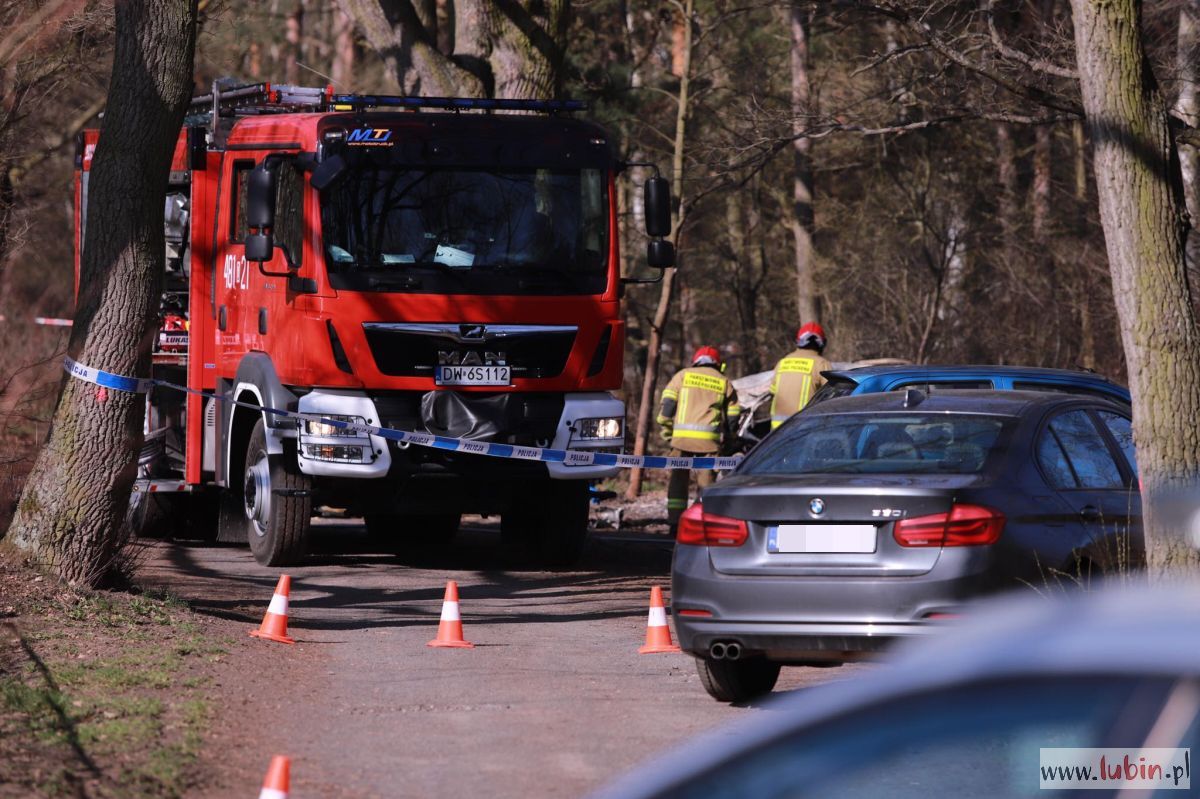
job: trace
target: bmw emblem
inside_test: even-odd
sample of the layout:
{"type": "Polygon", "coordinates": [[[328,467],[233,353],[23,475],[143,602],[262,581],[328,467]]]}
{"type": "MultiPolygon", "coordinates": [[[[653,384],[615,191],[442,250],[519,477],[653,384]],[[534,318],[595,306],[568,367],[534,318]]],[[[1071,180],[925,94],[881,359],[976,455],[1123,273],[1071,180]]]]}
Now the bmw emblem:
{"type": "Polygon", "coordinates": [[[809,504],[810,512],[815,516],[821,515],[825,510],[825,502],[819,498],[813,498],[809,504]]]}

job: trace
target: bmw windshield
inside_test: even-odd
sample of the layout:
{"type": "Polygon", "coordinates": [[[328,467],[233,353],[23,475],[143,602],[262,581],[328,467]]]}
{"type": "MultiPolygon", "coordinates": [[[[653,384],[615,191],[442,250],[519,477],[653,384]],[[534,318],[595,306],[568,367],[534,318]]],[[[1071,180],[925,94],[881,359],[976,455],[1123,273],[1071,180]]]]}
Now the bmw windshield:
{"type": "Polygon", "coordinates": [[[606,172],[600,169],[448,167],[425,168],[366,161],[351,166],[343,180],[320,195],[325,262],[334,288],[345,290],[474,294],[598,294],[606,290],[609,222],[606,172]]]}

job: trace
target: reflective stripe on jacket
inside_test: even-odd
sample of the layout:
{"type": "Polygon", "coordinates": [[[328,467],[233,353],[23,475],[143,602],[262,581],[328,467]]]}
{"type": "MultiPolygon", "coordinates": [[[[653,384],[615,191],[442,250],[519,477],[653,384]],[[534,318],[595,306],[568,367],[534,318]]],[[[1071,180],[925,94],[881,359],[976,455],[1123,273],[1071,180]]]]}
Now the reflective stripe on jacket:
{"type": "Polygon", "coordinates": [[[821,372],[832,369],[832,365],[814,350],[804,349],[796,349],[780,360],[775,367],[771,388],[773,396],[771,408],[771,425],[772,429],[780,425],[807,404],[813,395],[826,381],[821,372]]]}
{"type": "Polygon", "coordinates": [[[672,447],[688,452],[706,453],[719,451],[722,434],[730,420],[736,419],[740,412],[735,391],[730,381],[715,368],[707,366],[685,368],[677,373],[664,390],[657,421],[663,428],[663,438],[670,441],[672,447]]]}

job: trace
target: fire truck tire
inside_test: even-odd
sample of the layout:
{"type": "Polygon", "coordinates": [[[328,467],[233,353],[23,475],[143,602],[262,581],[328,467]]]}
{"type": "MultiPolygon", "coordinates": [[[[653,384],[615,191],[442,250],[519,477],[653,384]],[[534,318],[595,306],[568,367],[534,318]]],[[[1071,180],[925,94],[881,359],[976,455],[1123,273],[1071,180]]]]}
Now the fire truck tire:
{"type": "Polygon", "coordinates": [[[170,533],[169,527],[170,515],[158,496],[145,492],[137,491],[131,493],[130,501],[126,516],[127,524],[132,534],[139,538],[167,538],[170,533]]]}
{"type": "Polygon", "coordinates": [[[132,532],[140,538],[169,538],[187,540],[212,541],[216,539],[217,517],[216,496],[211,492],[177,493],[164,494],[144,492],[133,492],[127,517],[132,532]]]}
{"type": "Polygon", "coordinates": [[[532,488],[520,497],[515,508],[503,514],[501,518],[501,532],[505,545],[514,548],[519,556],[527,557],[540,565],[556,568],[566,568],[578,562],[586,543],[589,513],[589,495],[587,481],[549,481],[532,488]]]}
{"type": "Polygon", "coordinates": [[[277,456],[269,455],[266,448],[265,424],[260,418],[251,434],[247,450],[242,488],[227,493],[236,494],[240,502],[249,545],[256,560],[264,566],[283,566],[300,562],[306,554],[312,513],[312,487],[310,478],[299,471],[295,458],[287,453],[277,456]]]}
{"type": "Polygon", "coordinates": [[[370,540],[404,560],[418,560],[447,553],[452,546],[460,525],[461,517],[459,513],[431,514],[369,513],[364,518],[370,540]]]}

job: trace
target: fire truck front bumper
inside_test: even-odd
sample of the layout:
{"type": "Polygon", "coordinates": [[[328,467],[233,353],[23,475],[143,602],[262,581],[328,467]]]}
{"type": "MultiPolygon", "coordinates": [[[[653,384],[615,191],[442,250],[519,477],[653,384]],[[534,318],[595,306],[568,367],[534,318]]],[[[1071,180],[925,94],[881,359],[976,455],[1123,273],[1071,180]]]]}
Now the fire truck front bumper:
{"type": "MultiPolygon", "coordinates": [[[[318,389],[300,397],[298,411],[348,422],[426,432],[448,437],[521,444],[557,450],[620,452],[624,443],[625,403],[604,392],[584,392],[537,398],[536,404],[516,395],[508,395],[524,406],[518,416],[528,418],[532,406],[539,405],[539,412],[554,414],[545,418],[539,434],[532,440],[507,441],[505,425],[487,417],[499,407],[512,417],[511,403],[482,402],[461,395],[437,397],[448,402],[432,403],[420,396],[369,396],[361,391],[318,389]],[[492,435],[478,434],[490,426],[492,435]]],[[[499,471],[540,474],[558,480],[597,480],[616,475],[616,467],[569,464],[550,459],[538,463],[524,459],[503,460],[497,458],[398,445],[379,436],[356,433],[304,420],[299,429],[298,458],[301,471],[312,476],[365,479],[386,477],[391,471],[422,471],[422,465],[450,466],[450,471],[499,471]]]]}

